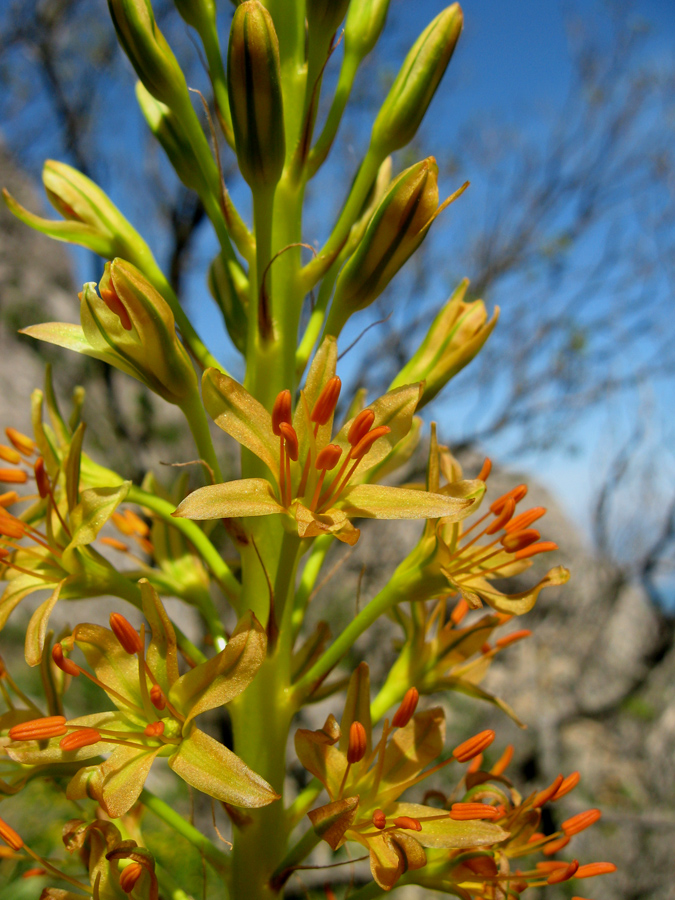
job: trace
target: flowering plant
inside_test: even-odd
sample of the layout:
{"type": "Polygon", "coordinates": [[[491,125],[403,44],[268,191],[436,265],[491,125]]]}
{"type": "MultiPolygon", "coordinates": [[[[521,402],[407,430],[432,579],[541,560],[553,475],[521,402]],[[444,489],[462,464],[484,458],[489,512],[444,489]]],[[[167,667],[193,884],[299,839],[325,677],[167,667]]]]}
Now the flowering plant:
{"type": "Polygon", "coordinates": [[[208,283],[246,372],[240,384],[204,344],[142,237],[98,186],[67,164],[48,161],[43,172],[47,196],[63,219],[50,221],[25,210],[5,191],[5,202],[20,220],[56,239],[83,245],[104,259],[99,284],[85,284],[79,296],[79,322],[33,324],[24,334],[106,362],[179,409],[196,445],[203,480],[190,491],[185,476],[164,487],[152,471],[138,485],[87,455],[83,391],[76,391],[71,415],[63,415],[48,370],[44,389],[32,395],[32,437],[8,426],[0,454],[0,576],[0,629],[25,597],[42,595],[25,632],[25,663],[40,670],[42,697],[0,665],[3,818],[0,831],[14,875],[40,879],[43,899],[182,900],[190,896],[171,864],[177,851],[151,847],[153,822],[198,852],[206,868],[204,896],[273,900],[323,841],[341,866],[351,844],[365,848],[371,875],[349,896],[366,900],[411,884],[464,898],[514,898],[528,888],[611,872],[614,865],[553,858],[601,814],[593,809],[565,820],[558,832],[541,832],[541,808],[569,793],[580,779],[576,772],[525,798],[505,773],[513,748],[488,764],[483,755],[497,739],[493,730],[447,740],[444,707],[456,691],[493,704],[518,721],[516,712],[480,685],[495,655],[529,634],[524,628],[494,637],[504,625],[532,608],[542,588],[565,583],[569,572],[559,565],[527,589],[510,594],[507,581],[558,548],[535,528],[545,509],[517,509],[528,491],[524,485],[486,501],[490,460],[468,480],[431,425],[425,484],[384,484],[412,457],[424,430],[418,412],[478,353],[498,322],[463,282],[431,322],[425,339],[382,397],[367,402],[362,390],[345,402],[337,367],[342,328],[377,299],[466,184],[439,205],[438,168],[432,156],[392,177],[392,154],[413,139],[453,53],[464,22],[458,3],[442,11],[415,40],[372,126],[369,146],[324,247],[303,259],[302,217],[306,188],[329,154],[359,66],[374,47],[384,26],[389,0],[245,0],[235,7],[224,56],[212,0],[174,0],[178,11],[203,44],[222,146],[211,148],[177,59],[156,23],[150,0],[109,0],[112,23],[138,78],[137,99],[151,130],[183,183],[198,194],[219,242],[208,283]],[[357,543],[359,519],[423,520],[422,536],[385,585],[332,641],[325,622],[310,632],[305,615],[328,552],[335,542],[357,543]],[[71,806],[60,831],[70,858],[59,864],[21,836],[19,800],[38,783],[71,806]],[[396,660],[372,698],[368,664],[330,679],[366,629],[388,614],[404,632],[396,660]],[[113,597],[108,627],[83,621],[56,634],[51,616],[58,601],[113,597]],[[155,788],[168,778],[211,799],[216,840],[206,823],[187,820],[155,788]],[[240,216],[222,178],[219,150],[234,153],[253,200],[252,228],[240,216]],[[342,35],[344,47],[336,91],[322,131],[315,135],[324,69],[342,35]],[[241,478],[224,478],[209,419],[241,446],[241,478]],[[167,597],[192,606],[202,618],[203,641],[193,644],[164,604],[167,597]],[[331,713],[321,728],[306,728],[310,705],[320,699],[344,707],[340,723],[331,713]],[[216,826],[216,800],[232,824],[229,841],[216,826]],[[301,768],[306,786],[292,794],[286,775],[301,768]],[[216,716],[231,723],[232,736],[211,734],[216,716]],[[225,534],[237,555],[223,556],[225,534]],[[163,767],[165,780],[146,782],[163,767]],[[438,775],[420,796],[418,785],[438,775]]]}

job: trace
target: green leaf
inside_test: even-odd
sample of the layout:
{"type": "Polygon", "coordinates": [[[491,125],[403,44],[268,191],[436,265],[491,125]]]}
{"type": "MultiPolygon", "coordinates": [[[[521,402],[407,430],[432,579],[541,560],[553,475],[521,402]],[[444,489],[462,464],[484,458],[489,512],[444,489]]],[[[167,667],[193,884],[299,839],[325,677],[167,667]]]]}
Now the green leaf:
{"type": "MultiPolygon", "coordinates": [[[[523,592],[509,595],[499,591],[484,578],[472,578],[463,585],[483,599],[495,610],[510,615],[521,615],[530,611],[534,606],[541,590],[550,586],[558,586],[566,583],[570,577],[570,572],[562,566],[557,566],[550,570],[544,578],[533,587],[523,592]]],[[[449,576],[452,579],[451,572],[449,576]]]]}
{"type": "Polygon", "coordinates": [[[445,717],[443,711],[439,706],[414,715],[406,726],[395,731],[386,749],[381,785],[378,795],[378,802],[382,807],[395,800],[407,788],[407,782],[416,777],[426,766],[440,755],[443,749],[445,736],[445,717]]]}
{"type": "Polygon", "coordinates": [[[116,818],[128,812],[138,799],[155,758],[162,749],[162,745],[146,750],[140,750],[136,748],[117,745],[107,760],[98,767],[101,774],[100,791],[95,791],[100,804],[111,818],[116,818]]]}
{"type": "Polygon", "coordinates": [[[265,630],[250,610],[240,620],[227,645],[218,655],[188,671],[173,685],[169,697],[170,702],[187,716],[183,729],[184,734],[189,733],[191,720],[201,713],[221,706],[240,694],[252,680],[265,659],[267,640],[265,630]]]}
{"type": "Polygon", "coordinates": [[[69,445],[64,467],[65,473],[66,493],[68,509],[71,514],[79,501],[79,489],[81,457],[83,441],[85,429],[85,424],[82,421],[75,432],[69,445]]]}
{"type": "MultiPolygon", "coordinates": [[[[128,700],[137,707],[142,708],[142,703],[139,685],[138,662],[135,655],[131,655],[125,651],[111,630],[95,624],[80,624],[73,630],[73,638],[78,647],[83,653],[88,663],[94,670],[99,680],[128,700]]],[[[129,706],[116,698],[113,694],[109,697],[121,711],[128,712],[129,706]]]]}
{"type": "Polygon", "coordinates": [[[448,676],[439,680],[437,688],[455,690],[468,696],[486,701],[500,709],[510,717],[519,727],[523,728],[527,727],[508,704],[490,692],[464,679],[452,676],[448,676]]]}
{"type": "Polygon", "coordinates": [[[123,361],[111,350],[102,352],[94,349],[88,341],[81,326],[68,323],[42,323],[22,329],[19,333],[27,335],[39,340],[106,362],[133,377],[138,378],[138,372],[123,361]]]}
{"type": "Polygon", "coordinates": [[[177,752],[170,757],[168,761],[170,768],[191,786],[216,799],[239,807],[256,808],[267,805],[280,797],[266,781],[246,766],[241,759],[224,746],[197,728],[193,728],[192,733],[182,741],[177,752]]]}
{"type": "Polygon", "coordinates": [[[35,611],[31,617],[26,631],[25,642],[25,656],[27,664],[32,667],[39,665],[41,661],[50,616],[59,598],[65,580],[58,583],[49,598],[42,603],[35,611]]]}
{"type": "Polygon", "coordinates": [[[163,691],[167,693],[179,677],[177,657],[177,643],[174,629],[157,592],[146,579],[140,579],[139,584],[141,592],[143,614],[150,625],[151,633],[151,638],[146,654],[146,661],[157,679],[163,691]]]}
{"type": "Polygon", "coordinates": [[[476,506],[477,499],[464,499],[418,490],[388,486],[366,484],[347,487],[340,497],[339,504],[349,516],[382,519],[433,519],[442,517],[460,520],[469,515],[476,506]]]}
{"type": "Polygon", "coordinates": [[[426,855],[420,843],[414,838],[400,831],[393,833],[379,834],[369,839],[366,844],[370,852],[370,865],[373,878],[380,887],[387,891],[393,887],[401,876],[407,871],[421,868],[425,866],[427,861],[426,855]]]}
{"type": "Polygon", "coordinates": [[[256,455],[267,465],[277,481],[279,477],[279,439],[273,434],[270,413],[235,380],[213,368],[205,370],[202,382],[202,391],[204,406],[211,417],[218,426],[237,441],[256,455]]]}
{"type": "Polygon", "coordinates": [[[8,582],[0,599],[0,630],[4,627],[11,613],[24,597],[35,591],[48,589],[53,590],[53,584],[31,575],[22,574],[8,582]]]}
{"type": "Polygon", "coordinates": [[[359,805],[359,796],[338,800],[309,812],[308,816],[316,832],[333,850],[337,850],[342,845],[345,833],[352,824],[356,816],[359,805]]]}
{"type": "Polygon", "coordinates": [[[64,552],[68,553],[79,547],[84,546],[93,542],[102,528],[125,498],[131,486],[131,481],[125,481],[122,485],[98,488],[91,488],[82,492],[79,502],[70,515],[71,535],[71,541],[64,552]]]}
{"type": "Polygon", "coordinates": [[[282,513],[286,511],[275,498],[271,484],[266,479],[252,478],[205,486],[194,491],[181,502],[173,515],[191,519],[206,519],[229,518],[244,516],[259,516],[282,513]]]}

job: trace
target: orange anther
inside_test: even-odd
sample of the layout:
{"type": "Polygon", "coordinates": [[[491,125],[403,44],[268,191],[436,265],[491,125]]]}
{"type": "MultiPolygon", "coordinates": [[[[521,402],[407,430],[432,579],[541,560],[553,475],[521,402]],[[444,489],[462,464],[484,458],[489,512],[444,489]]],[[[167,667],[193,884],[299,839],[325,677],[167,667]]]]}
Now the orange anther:
{"type": "Polygon", "coordinates": [[[4,535],[11,538],[18,539],[22,538],[25,534],[26,528],[23,522],[4,509],[4,507],[0,507],[0,535],[4,535]]]}
{"type": "Polygon", "coordinates": [[[554,871],[548,876],[547,881],[548,884],[556,884],[564,882],[573,877],[579,868],[579,864],[578,860],[572,860],[565,868],[554,871]]]}
{"type": "Polygon", "coordinates": [[[506,533],[502,538],[500,542],[507,552],[516,552],[535,543],[540,539],[541,535],[536,529],[525,529],[520,531],[511,533],[506,533]]]}
{"type": "Polygon", "coordinates": [[[575,877],[580,879],[594,877],[615,872],[617,868],[615,864],[607,862],[597,862],[584,865],[579,867],[575,875],[575,877]]]}
{"type": "Polygon", "coordinates": [[[492,466],[491,460],[487,456],[477,477],[477,479],[486,482],[491,472],[492,466]]]}
{"type": "Polygon", "coordinates": [[[149,691],[149,696],[152,703],[155,708],[161,711],[166,707],[166,697],[158,684],[154,684],[149,691]]]}
{"type": "Polygon", "coordinates": [[[40,496],[43,499],[49,495],[50,491],[50,482],[45,467],[43,457],[40,456],[34,463],[34,470],[36,482],[40,496]]]}
{"type": "Polygon", "coordinates": [[[6,427],[5,432],[7,438],[14,447],[24,456],[29,457],[35,452],[36,446],[34,440],[15,429],[11,427],[6,427]]]}
{"type": "Polygon", "coordinates": [[[370,409],[366,408],[359,413],[354,419],[348,431],[347,440],[352,447],[356,446],[359,442],[370,430],[375,419],[374,412],[370,409]]]}
{"type": "Polygon", "coordinates": [[[560,850],[567,846],[570,842],[570,837],[562,837],[551,842],[542,848],[543,855],[549,856],[553,855],[560,850]]]}
{"type": "Polygon", "coordinates": [[[401,816],[393,819],[393,825],[403,829],[416,831],[418,832],[422,830],[422,826],[419,820],[415,818],[407,816],[401,816]]]}
{"type": "Polygon", "coordinates": [[[419,699],[419,692],[415,687],[411,687],[407,691],[401,703],[393,717],[392,724],[392,728],[401,728],[406,726],[412,717],[416,709],[419,699]]]}
{"type": "Polygon", "coordinates": [[[490,877],[495,877],[498,873],[498,867],[492,856],[479,856],[464,861],[463,865],[475,874],[490,877]]]}
{"type": "Polygon", "coordinates": [[[139,634],[124,616],[115,612],[110,614],[109,620],[111,629],[118,641],[126,652],[132,655],[139,653],[144,649],[139,634]]]}
{"type": "Polygon", "coordinates": [[[464,619],[470,608],[468,602],[463,597],[457,602],[450,615],[450,619],[454,625],[459,625],[463,619],[464,619]]]}
{"type": "Polygon", "coordinates": [[[457,746],[452,753],[455,759],[462,763],[467,762],[485,750],[495,740],[495,732],[491,730],[485,730],[457,746]]]}
{"type": "Polygon", "coordinates": [[[372,824],[379,830],[385,829],[386,824],[386,817],[384,813],[381,809],[377,809],[373,814],[372,820],[372,824]]]}
{"type": "Polygon", "coordinates": [[[391,429],[387,426],[378,426],[370,431],[365,435],[361,439],[352,450],[352,458],[355,460],[361,460],[370,450],[375,442],[380,438],[391,432],[391,429]]]}
{"type": "Polygon", "coordinates": [[[10,506],[19,501],[19,494],[15,491],[8,491],[0,494],[0,508],[5,508],[10,506]]]}
{"type": "Polygon", "coordinates": [[[528,527],[540,518],[544,516],[547,510],[543,507],[535,507],[516,516],[509,522],[505,529],[507,532],[511,533],[528,527]]]}
{"type": "Polygon", "coordinates": [[[0,445],[0,459],[11,464],[15,465],[20,463],[22,459],[21,455],[15,449],[5,445],[0,445]]]}
{"type": "Polygon", "coordinates": [[[495,520],[485,529],[485,533],[489,535],[496,534],[506,525],[513,515],[516,505],[512,497],[507,498],[507,499],[497,515],[495,520]]]}
{"type": "Polygon", "coordinates": [[[568,863],[563,861],[544,861],[536,863],[536,869],[540,872],[552,872],[564,869],[568,866],[568,863]]]}
{"type": "Polygon", "coordinates": [[[486,655],[490,653],[493,649],[490,643],[488,642],[484,642],[481,647],[480,651],[482,655],[486,655]]]}
{"type": "Polygon", "coordinates": [[[292,424],[292,418],[291,414],[292,406],[291,391],[287,389],[282,391],[277,395],[272,412],[272,430],[275,435],[280,436],[281,433],[279,427],[281,423],[292,424]]]}
{"type": "Polygon", "coordinates": [[[129,547],[124,543],[114,538],[108,537],[103,537],[99,539],[101,543],[106,545],[121,552],[129,552],[129,547]]]}
{"type": "Polygon", "coordinates": [[[514,751],[514,745],[508,744],[498,761],[491,767],[490,772],[494,775],[501,775],[506,770],[512,759],[514,751]]]}
{"type": "Polygon", "coordinates": [[[328,444],[318,453],[315,465],[316,469],[328,471],[332,470],[337,464],[342,454],[342,450],[338,445],[332,444],[328,444]]]}
{"type": "Polygon", "coordinates": [[[43,876],[47,874],[46,870],[41,867],[34,867],[22,873],[21,877],[25,879],[43,876]]]}
{"type": "Polygon", "coordinates": [[[118,295],[111,280],[106,287],[99,284],[99,291],[101,298],[110,310],[117,315],[124,330],[132,331],[132,322],[128,312],[124,304],[118,295]]]}
{"type": "Polygon", "coordinates": [[[474,773],[480,770],[483,762],[483,753],[481,753],[473,759],[467,769],[467,773],[474,773]]]}
{"type": "Polygon", "coordinates": [[[526,559],[541,553],[551,552],[558,549],[558,545],[554,542],[550,541],[545,541],[532,544],[525,548],[516,552],[515,557],[516,560],[526,559]]]}
{"type": "Polygon", "coordinates": [[[56,666],[64,672],[74,677],[79,676],[81,670],[79,666],[64,656],[62,645],[59,643],[55,643],[52,649],[52,659],[56,666]]]}
{"type": "Polygon", "coordinates": [[[325,425],[333,414],[337,405],[341,389],[341,379],[337,376],[333,376],[328,381],[321,392],[313,408],[311,415],[311,421],[320,425],[325,425]]]}
{"type": "Polygon", "coordinates": [[[0,819],[0,838],[14,850],[17,851],[21,849],[24,845],[23,841],[21,838],[7,823],[0,819]]]}
{"type": "Polygon", "coordinates": [[[74,751],[84,747],[91,746],[101,741],[101,736],[100,732],[93,728],[84,728],[74,731],[62,738],[59,744],[60,748],[65,752],[74,751]]]}
{"type": "Polygon", "coordinates": [[[490,510],[494,515],[498,515],[502,510],[507,501],[511,498],[517,504],[527,493],[527,485],[521,484],[502,495],[493,502],[490,506],[490,510]]]}
{"type": "Polygon", "coordinates": [[[28,477],[25,471],[20,469],[16,469],[0,468],[0,483],[9,483],[22,484],[27,482],[28,477]]]}
{"type": "Polygon", "coordinates": [[[569,837],[579,833],[589,827],[600,819],[602,814],[599,809],[591,809],[578,814],[563,822],[561,826],[563,832],[569,837]]]}
{"type": "Polygon", "coordinates": [[[579,784],[580,778],[580,773],[576,771],[565,778],[556,793],[551,799],[552,801],[556,801],[570,792],[579,784]]]}
{"type": "Polygon", "coordinates": [[[539,841],[544,839],[546,836],[542,833],[534,833],[529,838],[527,843],[535,843],[539,841]]]}
{"type": "Polygon", "coordinates": [[[353,764],[359,762],[365,755],[367,744],[366,732],[364,727],[359,721],[355,721],[350,725],[347,759],[349,764],[353,764]]]}
{"type": "Polygon", "coordinates": [[[563,782],[563,778],[562,774],[559,774],[550,786],[537,794],[534,799],[532,806],[536,808],[543,806],[546,802],[550,801],[555,795],[563,782]]]}
{"type": "Polygon", "coordinates": [[[278,425],[280,434],[284,438],[286,451],[289,458],[293,461],[297,461],[299,453],[299,444],[297,434],[293,426],[285,422],[282,422],[278,425]]]}
{"type": "Polygon", "coordinates": [[[474,803],[470,802],[464,803],[453,803],[449,815],[450,818],[456,821],[465,821],[485,819],[494,819],[499,817],[499,812],[495,807],[478,802],[474,803]]]}
{"type": "Polygon", "coordinates": [[[130,894],[134,888],[143,873],[144,868],[139,862],[133,862],[121,871],[119,878],[119,882],[120,886],[124,892],[130,894]]]}
{"type": "Polygon", "coordinates": [[[130,509],[125,509],[125,515],[126,519],[133,532],[141,537],[147,537],[150,530],[147,524],[143,519],[130,509]]]}
{"type": "Polygon", "coordinates": [[[112,521],[116,528],[124,535],[131,537],[134,533],[133,525],[128,520],[124,513],[117,512],[113,512],[111,518],[112,521]]]}
{"type": "Polygon", "coordinates": [[[157,721],[148,724],[145,728],[144,731],[145,736],[150,737],[158,737],[162,735],[164,731],[165,725],[163,721],[157,721]]]}
{"type": "Polygon", "coordinates": [[[497,648],[502,649],[518,641],[530,636],[532,632],[526,629],[522,629],[511,633],[500,638],[495,643],[497,648]]]}
{"type": "Polygon", "coordinates": [[[51,716],[32,720],[18,724],[9,729],[8,733],[11,740],[15,741],[36,740],[41,740],[64,735],[67,730],[65,717],[61,716],[51,716]]]}

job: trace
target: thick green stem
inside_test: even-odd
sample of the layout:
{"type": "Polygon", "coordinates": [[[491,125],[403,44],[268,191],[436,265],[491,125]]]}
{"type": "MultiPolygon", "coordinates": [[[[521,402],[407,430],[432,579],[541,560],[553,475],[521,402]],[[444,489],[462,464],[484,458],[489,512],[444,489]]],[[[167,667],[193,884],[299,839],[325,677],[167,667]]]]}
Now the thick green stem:
{"type": "Polygon", "coordinates": [[[321,133],[310,153],[307,166],[307,177],[312,178],[327,158],[336,135],[353,86],[354,79],[359,65],[359,60],[352,55],[344,55],[336,90],[329,113],[321,133]]]}
{"type": "Polygon", "coordinates": [[[181,518],[175,518],[171,515],[175,510],[175,505],[132,485],[127,496],[128,501],[148,508],[169,524],[176,528],[189,540],[226,593],[231,599],[236,600],[241,592],[241,585],[209,539],[195,522],[181,518]]]}
{"type": "Polygon", "coordinates": [[[302,624],[308,603],[329,549],[333,543],[332,535],[322,535],[315,540],[304,567],[296,593],[293,607],[292,622],[293,638],[297,637],[298,632],[302,624]]]}
{"type": "Polygon", "coordinates": [[[199,850],[220,875],[226,876],[229,868],[229,860],[225,853],[219,849],[206,837],[168,804],[144,788],[140,797],[141,802],[156,815],[199,850]]]}

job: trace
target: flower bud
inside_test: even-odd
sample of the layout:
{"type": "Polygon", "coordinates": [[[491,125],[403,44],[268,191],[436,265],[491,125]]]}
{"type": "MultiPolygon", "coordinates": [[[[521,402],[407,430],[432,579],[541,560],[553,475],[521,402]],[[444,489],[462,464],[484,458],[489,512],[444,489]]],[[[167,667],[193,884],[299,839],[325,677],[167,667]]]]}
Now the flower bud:
{"type": "Polygon", "coordinates": [[[499,308],[495,308],[494,316],[489,320],[483,300],[468,302],[463,301],[469,283],[465,279],[433,321],[424,339],[416,352],[392,383],[391,388],[421,381],[425,382],[423,393],[417,408],[418,410],[431,401],[451,379],[474,358],[488,339],[498,320],[499,308]]]}
{"type": "Polygon", "coordinates": [[[216,26],[216,6],[214,0],[174,0],[175,5],[181,17],[201,35],[203,31],[216,26]]]}
{"type": "Polygon", "coordinates": [[[237,349],[244,355],[246,348],[248,321],[248,281],[243,271],[236,261],[225,260],[220,253],[213,261],[210,267],[208,277],[208,285],[211,294],[221,310],[229,336],[237,349]]]}
{"type": "Polygon", "coordinates": [[[180,106],[189,100],[185,78],[177,60],[163,35],[157,26],[149,0],[108,0],[109,9],[119,41],[142,83],[154,97],[172,107],[180,106]]]}
{"type": "Polygon", "coordinates": [[[342,270],[338,279],[331,309],[326,326],[326,333],[337,337],[350,315],[368,306],[378,297],[398,271],[419,246],[426,235],[433,221],[443,207],[438,206],[437,164],[434,158],[430,157],[405,170],[391,185],[378,206],[359,245],[342,270]]]}
{"type": "Polygon", "coordinates": [[[455,3],[441,12],[424,30],[409,52],[374,123],[371,138],[371,146],[383,158],[390,153],[405,146],[413,139],[447,67],[462,29],[463,15],[459,4],[455,3]]]}
{"type": "Polygon", "coordinates": [[[275,186],[279,179],[285,160],[285,145],[278,40],[271,15],[258,0],[246,0],[236,8],[231,27],[227,65],[228,89],[237,157],[241,173],[251,188],[275,186]]]}
{"type": "Polygon", "coordinates": [[[99,285],[100,297],[93,283],[86,284],[81,295],[81,321],[84,335],[91,347],[114,365],[146,384],[149,388],[169,402],[179,405],[198,391],[197,381],[189,356],[177,337],[173,313],[164,299],[132,264],[116,258],[112,263],[107,263],[99,285]]]}
{"type": "Polygon", "coordinates": [[[359,1],[350,3],[345,24],[344,36],[345,56],[352,56],[360,62],[367,55],[372,51],[383,29],[385,22],[390,0],[357,0],[359,1]]]}
{"type": "Polygon", "coordinates": [[[308,42],[309,46],[320,46],[323,53],[327,49],[333,36],[340,25],[350,5],[350,0],[306,0],[306,11],[308,42]]]}

